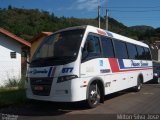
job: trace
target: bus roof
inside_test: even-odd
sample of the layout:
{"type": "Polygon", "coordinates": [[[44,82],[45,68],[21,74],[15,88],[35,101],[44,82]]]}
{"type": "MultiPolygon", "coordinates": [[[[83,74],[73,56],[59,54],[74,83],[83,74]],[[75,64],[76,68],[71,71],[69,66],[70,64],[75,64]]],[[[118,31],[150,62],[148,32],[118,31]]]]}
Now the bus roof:
{"type": "Polygon", "coordinates": [[[144,43],[130,38],[116,33],[109,31],[104,30],[100,28],[89,25],[81,25],[83,26],[78,26],[66,28],[58,31],[54,33],[70,30],[79,29],[86,29],[87,32],[91,32],[99,34],[105,36],[116,39],[127,42],[135,44],[146,47],[150,47],[148,45],[144,43]]]}
{"type": "Polygon", "coordinates": [[[130,38],[116,33],[109,31],[104,30],[100,28],[95,27],[88,25],[87,26],[87,30],[88,28],[87,32],[88,31],[100,34],[106,36],[110,37],[111,38],[117,39],[123,41],[135,44],[146,47],[150,47],[148,45],[144,43],[130,38]]]}

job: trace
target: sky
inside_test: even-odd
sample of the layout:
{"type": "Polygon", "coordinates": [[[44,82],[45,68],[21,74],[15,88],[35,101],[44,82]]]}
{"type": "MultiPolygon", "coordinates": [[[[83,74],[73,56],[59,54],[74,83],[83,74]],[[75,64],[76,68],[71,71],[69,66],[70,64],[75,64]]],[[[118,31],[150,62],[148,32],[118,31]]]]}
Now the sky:
{"type": "Polygon", "coordinates": [[[109,16],[117,20],[127,26],[144,25],[151,26],[155,28],[156,28],[160,27],[160,0],[0,0],[0,8],[6,8],[10,5],[13,7],[31,9],[36,9],[48,11],[50,13],[55,13],[53,14],[59,17],[63,16],[67,17],[86,18],[96,18],[98,13],[98,5],[102,6],[101,7],[101,16],[105,16],[106,12],[106,8],[107,8],[109,12],[109,16]]]}

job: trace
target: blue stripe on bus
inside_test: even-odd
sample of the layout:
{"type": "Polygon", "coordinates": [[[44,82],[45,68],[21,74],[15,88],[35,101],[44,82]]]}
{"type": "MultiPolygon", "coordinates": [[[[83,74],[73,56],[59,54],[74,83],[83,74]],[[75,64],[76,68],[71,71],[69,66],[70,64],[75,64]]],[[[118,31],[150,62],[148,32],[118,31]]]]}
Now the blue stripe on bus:
{"type": "Polygon", "coordinates": [[[50,77],[51,72],[53,68],[54,67],[50,67],[48,74],[48,77],[50,77]]]}

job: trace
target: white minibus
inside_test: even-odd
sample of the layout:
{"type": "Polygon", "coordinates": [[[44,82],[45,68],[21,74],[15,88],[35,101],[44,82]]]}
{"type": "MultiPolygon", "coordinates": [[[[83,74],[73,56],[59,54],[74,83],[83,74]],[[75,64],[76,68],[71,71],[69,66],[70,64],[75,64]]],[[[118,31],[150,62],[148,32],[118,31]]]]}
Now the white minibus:
{"type": "Polygon", "coordinates": [[[130,88],[134,88],[135,91],[139,91],[144,83],[152,79],[153,79],[153,69],[152,64],[151,53],[148,45],[142,42],[134,40],[130,38],[108,31],[95,27],[88,25],[73,27],[60,30],[45,38],[36,51],[31,61],[27,74],[27,78],[26,87],[27,98],[37,100],[48,101],[65,102],[69,102],[86,101],[87,105],[91,108],[96,107],[99,103],[104,101],[104,96],[115,92],[130,88]]]}

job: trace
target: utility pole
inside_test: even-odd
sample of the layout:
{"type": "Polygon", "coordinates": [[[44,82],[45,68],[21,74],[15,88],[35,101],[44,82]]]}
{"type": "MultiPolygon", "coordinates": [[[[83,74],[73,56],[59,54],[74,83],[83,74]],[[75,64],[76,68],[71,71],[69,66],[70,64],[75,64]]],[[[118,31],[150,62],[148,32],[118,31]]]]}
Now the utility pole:
{"type": "Polygon", "coordinates": [[[109,20],[108,9],[107,4],[108,6],[107,1],[107,0],[106,1],[106,29],[108,32],[109,25],[108,24],[109,20]]]}
{"type": "Polygon", "coordinates": [[[108,9],[106,9],[106,30],[108,30],[108,9]]]}
{"type": "Polygon", "coordinates": [[[100,27],[100,5],[98,5],[98,17],[99,29],[100,27]]]}

